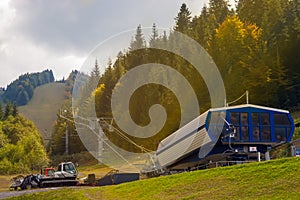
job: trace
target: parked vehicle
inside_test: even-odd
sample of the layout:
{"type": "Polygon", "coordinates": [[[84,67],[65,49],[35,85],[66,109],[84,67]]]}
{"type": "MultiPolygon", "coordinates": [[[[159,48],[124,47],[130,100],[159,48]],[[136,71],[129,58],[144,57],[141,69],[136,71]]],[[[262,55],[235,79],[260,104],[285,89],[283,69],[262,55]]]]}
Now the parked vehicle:
{"type": "Polygon", "coordinates": [[[31,174],[24,177],[23,176],[19,176],[12,179],[13,183],[11,184],[10,188],[17,190],[19,187],[21,190],[26,189],[36,188],[53,187],[71,186],[75,186],[78,184],[77,177],[78,173],[76,169],[74,164],[71,162],[63,162],[58,165],[57,171],[54,171],[54,168],[45,168],[43,173],[35,175],[31,174]]]}

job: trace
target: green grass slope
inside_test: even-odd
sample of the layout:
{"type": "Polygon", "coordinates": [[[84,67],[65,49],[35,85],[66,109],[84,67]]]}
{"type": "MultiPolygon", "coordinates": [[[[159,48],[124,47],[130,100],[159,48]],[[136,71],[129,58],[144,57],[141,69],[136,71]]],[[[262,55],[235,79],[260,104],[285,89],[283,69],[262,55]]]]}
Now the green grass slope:
{"type": "Polygon", "coordinates": [[[33,97],[27,105],[19,107],[19,113],[23,115],[27,118],[34,122],[41,134],[44,140],[51,138],[51,129],[54,122],[56,118],[56,115],[62,104],[64,100],[64,83],[52,83],[43,85],[35,89],[33,97]]]}
{"type": "Polygon", "coordinates": [[[13,199],[90,199],[117,200],[124,199],[137,200],[160,199],[164,200],[191,199],[283,199],[300,199],[300,158],[290,158],[265,162],[248,164],[190,172],[174,175],[149,179],[112,186],[88,188],[83,187],[73,188],[67,188],[57,191],[46,192],[27,195],[13,199]]]}

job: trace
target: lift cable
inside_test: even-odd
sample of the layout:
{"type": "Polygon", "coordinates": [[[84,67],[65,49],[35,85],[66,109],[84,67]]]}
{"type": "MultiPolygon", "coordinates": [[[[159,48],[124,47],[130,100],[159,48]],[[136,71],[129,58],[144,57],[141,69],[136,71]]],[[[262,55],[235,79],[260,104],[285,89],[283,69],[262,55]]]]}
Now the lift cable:
{"type": "MultiPolygon", "coordinates": [[[[108,143],[102,138],[99,139],[106,144],[111,149],[123,160],[127,163],[135,168],[137,168],[125,158],[117,151],[108,143]]],[[[76,123],[76,124],[84,126],[88,128],[99,138],[98,135],[98,133],[93,130],[90,126],[83,123],[77,122],[76,123]]],[[[67,120],[75,122],[73,120],[69,119],[68,118],[64,116],[59,116],[67,120]]]]}
{"type": "Polygon", "coordinates": [[[249,101],[249,96],[248,98],[249,94],[248,90],[246,91],[244,92],[246,93],[244,93],[239,97],[233,101],[227,103],[226,106],[230,106],[229,105],[234,103],[240,100],[242,97],[246,96],[246,102],[248,105],[249,101]]]}
{"type": "MultiPolygon", "coordinates": [[[[153,152],[153,151],[146,148],[136,143],[124,134],[119,130],[110,124],[106,121],[104,120],[112,120],[112,118],[97,118],[97,122],[99,122],[107,126],[108,126],[113,129],[113,130],[112,130],[108,130],[112,132],[114,130],[118,135],[122,138],[125,139],[125,140],[138,148],[143,152],[148,153],[153,152]]],[[[84,118],[80,116],[77,116],[75,117],[88,121],[90,120],[84,118]]]]}

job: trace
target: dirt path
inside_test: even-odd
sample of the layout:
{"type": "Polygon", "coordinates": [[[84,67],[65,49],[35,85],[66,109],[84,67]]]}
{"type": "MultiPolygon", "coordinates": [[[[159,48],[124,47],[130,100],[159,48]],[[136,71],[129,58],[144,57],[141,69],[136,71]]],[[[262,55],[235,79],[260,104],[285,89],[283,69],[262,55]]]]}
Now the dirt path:
{"type": "Polygon", "coordinates": [[[57,187],[55,188],[51,188],[35,189],[30,190],[14,191],[4,192],[0,192],[0,199],[10,198],[11,197],[22,196],[22,195],[35,193],[48,191],[53,190],[63,189],[65,187],[57,187]]]}

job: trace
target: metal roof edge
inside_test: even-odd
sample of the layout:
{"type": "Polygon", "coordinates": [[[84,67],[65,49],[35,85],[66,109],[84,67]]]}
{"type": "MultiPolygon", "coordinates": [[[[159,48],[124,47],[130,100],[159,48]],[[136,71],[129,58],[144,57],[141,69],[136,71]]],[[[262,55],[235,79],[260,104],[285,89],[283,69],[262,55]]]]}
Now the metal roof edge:
{"type": "Polygon", "coordinates": [[[219,111],[232,109],[236,109],[249,107],[253,108],[262,109],[273,111],[286,113],[290,113],[288,112],[290,111],[276,108],[274,108],[263,106],[251,104],[241,104],[243,105],[232,106],[224,107],[216,108],[212,108],[208,110],[211,111],[219,111]]]}

